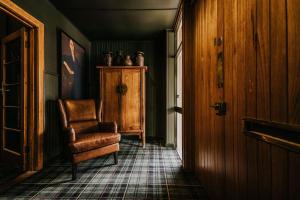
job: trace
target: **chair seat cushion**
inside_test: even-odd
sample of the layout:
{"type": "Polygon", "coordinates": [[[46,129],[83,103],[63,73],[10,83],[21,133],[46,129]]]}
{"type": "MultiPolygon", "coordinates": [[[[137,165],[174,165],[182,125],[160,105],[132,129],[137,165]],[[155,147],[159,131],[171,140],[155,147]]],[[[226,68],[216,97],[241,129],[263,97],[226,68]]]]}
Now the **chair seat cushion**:
{"type": "Polygon", "coordinates": [[[70,144],[70,148],[72,153],[79,153],[91,150],[110,145],[114,144],[119,142],[121,137],[119,133],[112,133],[94,132],[96,133],[91,133],[77,134],[76,136],[76,140],[74,143],[70,144]]]}

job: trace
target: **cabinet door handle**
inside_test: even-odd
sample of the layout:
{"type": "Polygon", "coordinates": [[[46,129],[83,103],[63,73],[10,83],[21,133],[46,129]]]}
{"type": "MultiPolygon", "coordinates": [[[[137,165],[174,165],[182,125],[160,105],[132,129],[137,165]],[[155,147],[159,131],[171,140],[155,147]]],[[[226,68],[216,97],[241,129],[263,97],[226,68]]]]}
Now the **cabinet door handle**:
{"type": "Polygon", "coordinates": [[[118,91],[116,92],[122,95],[125,95],[127,92],[128,88],[126,84],[122,83],[123,84],[119,84],[116,89],[118,91]]]}

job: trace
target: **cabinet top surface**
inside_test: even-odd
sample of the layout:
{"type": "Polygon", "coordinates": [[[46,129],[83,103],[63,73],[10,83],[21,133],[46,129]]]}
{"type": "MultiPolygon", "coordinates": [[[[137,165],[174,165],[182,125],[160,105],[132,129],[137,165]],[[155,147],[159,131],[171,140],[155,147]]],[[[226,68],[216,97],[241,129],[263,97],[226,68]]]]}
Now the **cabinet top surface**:
{"type": "Polygon", "coordinates": [[[96,66],[97,69],[146,69],[147,71],[147,66],[96,66]]]}

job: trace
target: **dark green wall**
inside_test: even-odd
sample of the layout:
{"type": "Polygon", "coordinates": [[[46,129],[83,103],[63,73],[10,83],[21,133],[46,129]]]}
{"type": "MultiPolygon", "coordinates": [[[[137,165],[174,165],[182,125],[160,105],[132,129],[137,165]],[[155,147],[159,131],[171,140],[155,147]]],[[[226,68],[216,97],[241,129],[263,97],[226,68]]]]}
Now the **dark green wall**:
{"type": "Polygon", "coordinates": [[[151,137],[158,137],[165,138],[165,68],[166,64],[165,53],[165,38],[163,33],[159,38],[151,40],[140,40],[136,41],[132,40],[101,40],[92,42],[92,47],[91,56],[93,65],[91,65],[92,69],[91,70],[90,80],[91,92],[94,96],[98,96],[98,73],[96,69],[95,70],[95,65],[103,63],[103,52],[108,51],[112,51],[115,55],[117,50],[122,50],[126,54],[134,55],[137,50],[143,51],[145,54],[145,65],[148,66],[148,71],[146,74],[146,136],[151,137]]]}
{"type": "MultiPolygon", "coordinates": [[[[58,63],[57,56],[57,36],[58,30],[62,30],[72,37],[80,44],[85,47],[89,58],[91,44],[87,37],[86,37],[63,15],[49,2],[46,0],[12,0],[19,6],[44,23],[45,27],[45,122],[44,145],[44,158],[46,162],[57,155],[61,152],[61,140],[60,127],[57,110],[56,101],[59,96],[59,80],[60,78],[57,63],[58,63]]],[[[87,61],[87,66],[89,66],[89,61],[87,61]]]]}

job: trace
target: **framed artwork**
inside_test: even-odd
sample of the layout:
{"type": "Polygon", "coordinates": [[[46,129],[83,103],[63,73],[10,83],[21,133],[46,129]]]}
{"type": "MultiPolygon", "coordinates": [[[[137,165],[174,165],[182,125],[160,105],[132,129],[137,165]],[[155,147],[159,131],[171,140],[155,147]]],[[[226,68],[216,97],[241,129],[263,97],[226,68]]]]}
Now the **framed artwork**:
{"type": "Polygon", "coordinates": [[[62,30],[60,33],[60,53],[59,57],[61,68],[61,84],[60,82],[61,98],[64,99],[79,99],[84,97],[85,76],[84,72],[87,71],[86,66],[86,53],[85,49],[72,38],[64,32],[62,30]]]}

